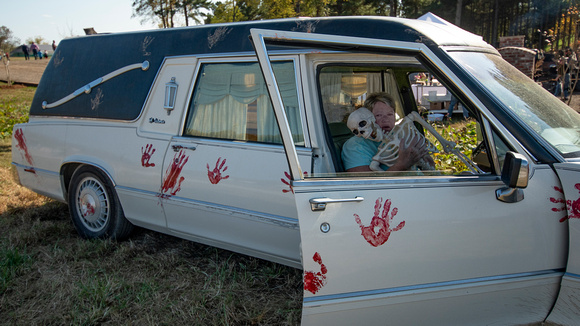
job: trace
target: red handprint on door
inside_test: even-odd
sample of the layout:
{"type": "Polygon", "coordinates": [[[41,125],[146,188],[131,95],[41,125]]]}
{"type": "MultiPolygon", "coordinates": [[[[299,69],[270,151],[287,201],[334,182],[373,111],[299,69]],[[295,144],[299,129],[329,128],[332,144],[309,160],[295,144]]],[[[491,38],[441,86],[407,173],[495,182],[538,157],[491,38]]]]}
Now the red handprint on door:
{"type": "Polygon", "coordinates": [[[141,161],[143,167],[154,167],[156,163],[151,163],[149,162],[156,149],[153,148],[153,144],[147,144],[144,149],[142,146],[141,150],[142,154],[141,161]]]}
{"type": "Polygon", "coordinates": [[[288,186],[288,189],[282,189],[282,192],[285,193],[291,192],[294,193],[293,188],[290,182],[291,178],[290,174],[288,172],[284,171],[284,172],[286,179],[282,178],[281,179],[282,183],[288,186]]]}
{"type": "MultiPolygon", "coordinates": [[[[557,212],[563,211],[567,211],[567,215],[558,220],[561,222],[567,221],[565,220],[575,218],[580,218],[580,198],[574,201],[570,200],[566,200],[562,197],[558,198],[550,197],[549,200],[553,203],[557,204],[561,204],[561,206],[552,208],[552,211],[557,212]]],[[[554,185],[554,190],[563,194],[564,194],[564,190],[554,185]]],[[[574,186],[580,193],[580,182],[574,186]]]]}
{"type": "Polygon", "coordinates": [[[222,176],[222,175],[227,169],[229,167],[223,165],[226,163],[226,159],[222,159],[224,160],[220,163],[221,157],[220,156],[216,162],[215,167],[214,169],[210,171],[210,167],[208,163],[207,165],[208,175],[209,180],[212,184],[216,184],[220,182],[222,180],[228,179],[230,175],[222,176]]]}
{"type": "Polygon", "coordinates": [[[322,262],[321,255],[317,252],[313,255],[313,260],[320,265],[321,272],[305,271],[304,274],[304,289],[311,292],[311,293],[316,294],[326,283],[326,278],[327,270],[326,266],[322,262]]]}
{"type": "Polygon", "coordinates": [[[379,246],[387,242],[392,232],[401,230],[405,225],[405,221],[403,221],[396,227],[391,229],[390,224],[398,211],[397,207],[393,208],[390,216],[388,217],[391,205],[391,199],[386,200],[383,208],[383,212],[379,218],[379,214],[383,197],[379,197],[376,201],[374,215],[369,226],[364,226],[358,214],[354,214],[355,219],[361,230],[361,234],[369,244],[375,247],[379,246]]]}
{"type": "Polygon", "coordinates": [[[184,151],[178,151],[180,152],[175,154],[172,162],[166,171],[163,180],[160,197],[167,197],[175,195],[179,191],[181,190],[181,185],[185,178],[181,174],[183,167],[187,163],[189,156],[185,156],[184,151]],[[171,191],[168,195],[163,193],[171,191]]]}

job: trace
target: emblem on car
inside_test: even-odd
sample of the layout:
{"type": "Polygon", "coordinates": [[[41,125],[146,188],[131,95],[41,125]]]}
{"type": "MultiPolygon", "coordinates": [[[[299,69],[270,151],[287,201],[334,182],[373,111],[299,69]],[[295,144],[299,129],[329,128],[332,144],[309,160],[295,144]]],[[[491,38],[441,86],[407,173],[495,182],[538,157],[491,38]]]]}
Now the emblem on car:
{"type": "Polygon", "coordinates": [[[150,119],[149,117],[149,123],[164,124],[165,124],[165,120],[159,119],[160,118],[155,118],[151,117],[150,119]]]}

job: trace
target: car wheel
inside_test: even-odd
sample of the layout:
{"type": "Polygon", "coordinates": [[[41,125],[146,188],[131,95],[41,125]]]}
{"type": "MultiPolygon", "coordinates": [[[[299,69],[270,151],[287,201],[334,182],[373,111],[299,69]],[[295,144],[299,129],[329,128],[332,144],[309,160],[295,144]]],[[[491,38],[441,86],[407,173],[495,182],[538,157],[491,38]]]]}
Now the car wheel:
{"type": "Polygon", "coordinates": [[[108,238],[120,240],[127,237],[131,233],[133,226],[125,217],[121,206],[115,191],[109,178],[103,172],[91,167],[85,166],[78,169],[74,174],[71,181],[68,195],[68,199],[70,214],[74,225],[78,233],[84,238],[92,239],[95,238],[108,238]]]}

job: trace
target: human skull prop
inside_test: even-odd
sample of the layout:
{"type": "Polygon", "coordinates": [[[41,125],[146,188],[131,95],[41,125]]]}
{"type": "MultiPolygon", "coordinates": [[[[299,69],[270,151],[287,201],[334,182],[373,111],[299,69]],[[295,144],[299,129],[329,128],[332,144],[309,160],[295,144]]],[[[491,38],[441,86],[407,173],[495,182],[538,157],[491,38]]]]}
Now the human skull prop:
{"type": "Polygon", "coordinates": [[[376,123],[376,119],[371,111],[363,107],[362,107],[351,113],[347,121],[347,125],[350,130],[357,136],[372,140],[378,142],[382,141],[383,137],[383,132],[381,128],[376,123]]]}

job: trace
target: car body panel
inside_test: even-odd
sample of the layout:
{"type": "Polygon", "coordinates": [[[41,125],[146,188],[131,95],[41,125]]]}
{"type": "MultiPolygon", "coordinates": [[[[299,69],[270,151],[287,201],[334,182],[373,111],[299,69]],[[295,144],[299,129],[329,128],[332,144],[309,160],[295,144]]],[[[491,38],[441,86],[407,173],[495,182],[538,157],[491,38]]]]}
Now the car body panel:
{"type": "Polygon", "coordinates": [[[37,192],[65,202],[74,170],[87,165],[102,171],[114,187],[126,217],[134,225],[304,269],[303,324],[336,324],[375,323],[447,325],[520,324],[543,322],[547,316],[560,324],[575,324],[579,289],[579,237],[574,208],[579,195],[575,177],[580,170],[569,152],[564,155],[533,128],[469,69],[461,64],[461,55],[477,54],[503,63],[496,50],[477,36],[452,26],[405,19],[377,17],[334,17],[293,19],[213,25],[158,31],[93,36],[63,41],[46,69],[31,107],[30,123],[15,126],[12,154],[21,184],[37,192]],[[428,71],[469,110],[477,145],[466,146],[466,161],[476,160],[471,154],[479,149],[477,164],[486,165],[486,171],[418,171],[357,174],[345,172],[330,123],[338,125],[374,90],[387,88],[398,96],[398,113],[405,115],[419,110],[419,104],[412,100],[410,74],[428,71]],[[214,120],[193,120],[202,105],[215,109],[217,119],[242,124],[241,136],[222,136],[219,130],[200,131],[214,120]],[[527,168],[517,171],[527,178],[526,187],[509,188],[502,181],[502,166],[507,152],[512,152],[527,168]],[[272,141],[252,137],[262,110],[268,110],[268,131],[277,129],[272,141]],[[207,78],[205,67],[222,65],[220,78],[207,78]],[[100,48],[101,52],[87,51],[83,57],[74,55],[83,46],[100,48]],[[507,190],[519,194],[508,202],[497,193],[507,190]],[[294,70],[275,75],[279,63],[294,70]],[[106,52],[128,53],[107,61],[106,52]],[[242,115],[230,114],[231,107],[241,107],[242,115]],[[166,104],[176,90],[173,110],[166,104]],[[209,87],[198,93],[203,78],[209,87]],[[357,84],[352,81],[361,76],[367,79],[357,84]],[[56,75],[62,83],[52,82],[56,75]]]}
{"type": "Polygon", "coordinates": [[[569,246],[566,273],[562,279],[561,288],[559,293],[558,300],[547,321],[565,325],[570,325],[576,323],[580,320],[580,310],[578,304],[580,301],[580,252],[577,250],[580,246],[580,213],[579,209],[580,199],[580,177],[580,164],[576,163],[559,163],[554,165],[562,184],[561,188],[554,187],[554,192],[558,194],[552,198],[553,209],[556,213],[565,214],[559,221],[563,224],[568,224],[569,234],[569,246]]]}

